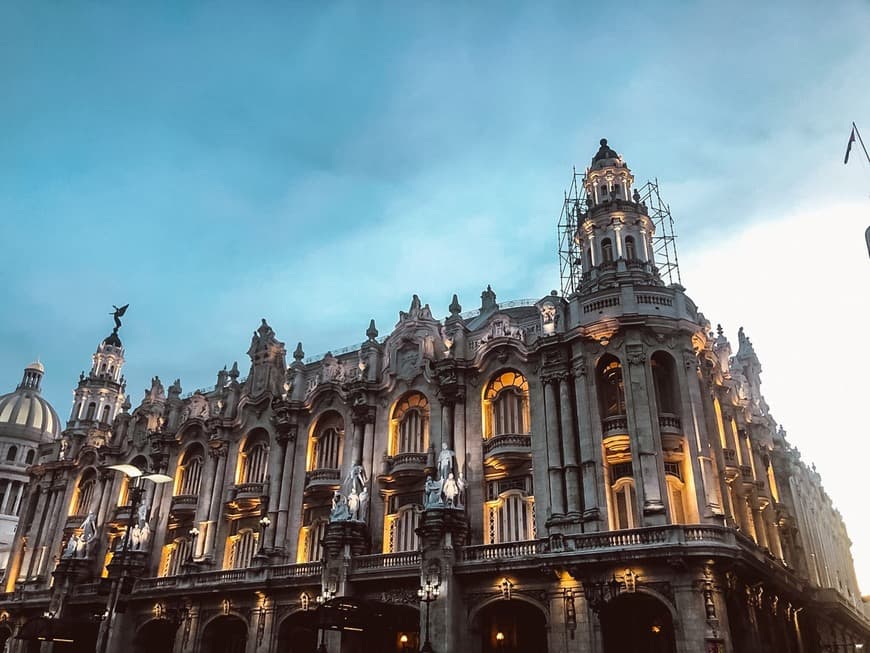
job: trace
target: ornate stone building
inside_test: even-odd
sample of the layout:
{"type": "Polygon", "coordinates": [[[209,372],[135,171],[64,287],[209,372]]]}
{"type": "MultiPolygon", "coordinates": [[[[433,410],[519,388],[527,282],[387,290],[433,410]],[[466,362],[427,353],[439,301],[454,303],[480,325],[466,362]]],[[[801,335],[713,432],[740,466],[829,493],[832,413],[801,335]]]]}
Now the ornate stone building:
{"type": "Polygon", "coordinates": [[[249,374],[243,379],[236,363],[218,372],[215,386],[184,395],[179,380],[167,387],[156,377],[134,410],[123,392],[124,349],[116,330],[98,346],[91,371],[80,379],[69,423],[61,438],[40,446],[5,581],[0,627],[11,651],[66,650],[261,653],[432,650],[440,652],[551,651],[710,653],[850,651],[867,642],[870,630],[854,574],[845,527],[815,475],[788,444],[761,395],[759,358],[741,329],[736,353],[720,329],[716,333],[681,286],[663,278],[657,222],[622,158],[604,142],[566,204],[570,222],[569,286],[536,300],[501,303],[488,286],[477,309],[464,314],[456,296],[442,321],[416,295],[385,338],[371,321],[361,345],[307,359],[299,343],[288,366],[285,346],[264,319],[251,339],[249,374]],[[131,479],[118,463],[159,474],[131,479]]]}

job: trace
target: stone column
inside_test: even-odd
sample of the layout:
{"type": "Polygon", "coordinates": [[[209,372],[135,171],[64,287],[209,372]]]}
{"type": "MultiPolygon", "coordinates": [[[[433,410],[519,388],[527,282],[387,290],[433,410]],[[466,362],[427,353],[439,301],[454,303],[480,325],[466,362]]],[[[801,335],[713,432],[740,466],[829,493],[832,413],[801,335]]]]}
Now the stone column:
{"type": "Polygon", "coordinates": [[[650,399],[652,388],[647,381],[647,359],[645,349],[641,343],[627,344],[623,377],[626,400],[626,409],[629,428],[632,435],[632,455],[637,494],[643,509],[642,525],[647,526],[665,524],[667,519],[665,507],[662,496],[661,478],[659,472],[660,461],[654,439],[650,399]]]}
{"type": "Polygon", "coordinates": [[[54,533],[54,528],[55,522],[52,518],[56,512],[59,499],[60,492],[50,487],[49,490],[48,508],[44,515],[43,523],[38,540],[34,549],[34,554],[36,558],[35,564],[32,564],[32,575],[41,575],[46,572],[48,556],[45,551],[54,533]]]}
{"type": "Polygon", "coordinates": [[[362,454],[365,431],[365,416],[359,411],[355,410],[353,416],[353,428],[351,454],[351,466],[361,464],[362,460],[362,454]]]}
{"type": "Polygon", "coordinates": [[[224,486],[227,461],[228,447],[224,441],[221,446],[213,447],[211,452],[217,459],[214,487],[210,499],[210,505],[208,515],[208,523],[203,556],[209,558],[214,554],[216,534],[221,516],[222,501],[224,493],[224,486]]]}
{"type": "Polygon", "coordinates": [[[565,517],[565,489],[562,468],[562,456],[559,432],[559,413],[557,405],[555,384],[559,381],[556,376],[550,376],[542,379],[544,384],[546,423],[546,435],[548,458],[548,474],[550,489],[551,517],[565,517]]]}
{"type": "Polygon", "coordinates": [[[580,452],[582,463],[582,476],[584,492],[584,509],[583,518],[587,523],[585,530],[593,532],[600,530],[601,521],[607,519],[606,487],[605,471],[601,443],[603,436],[594,377],[588,377],[585,360],[581,356],[574,364],[575,393],[579,412],[578,419],[580,435],[580,452]]]}
{"type": "Polygon", "coordinates": [[[206,457],[204,474],[200,484],[200,488],[194,520],[194,524],[200,533],[196,539],[193,557],[199,559],[204,555],[205,539],[209,514],[217,469],[221,456],[217,454],[215,449],[210,448],[206,457]]]}
{"type": "Polygon", "coordinates": [[[577,519],[581,518],[582,502],[577,434],[574,427],[573,412],[574,414],[568,375],[564,374],[559,379],[562,442],[564,451],[565,481],[567,504],[567,512],[570,517],[577,519]]]}
{"type": "Polygon", "coordinates": [[[283,551],[286,547],[290,494],[294,477],[294,453],[297,429],[294,424],[286,433],[279,436],[284,457],[283,464],[283,473],[280,479],[280,488],[278,500],[277,517],[274,528],[273,545],[283,551]]]}
{"type": "Polygon", "coordinates": [[[283,467],[285,455],[286,438],[276,437],[269,449],[268,466],[268,503],[267,514],[273,526],[266,530],[263,546],[264,551],[274,549],[277,530],[281,483],[283,475],[283,467]]]}

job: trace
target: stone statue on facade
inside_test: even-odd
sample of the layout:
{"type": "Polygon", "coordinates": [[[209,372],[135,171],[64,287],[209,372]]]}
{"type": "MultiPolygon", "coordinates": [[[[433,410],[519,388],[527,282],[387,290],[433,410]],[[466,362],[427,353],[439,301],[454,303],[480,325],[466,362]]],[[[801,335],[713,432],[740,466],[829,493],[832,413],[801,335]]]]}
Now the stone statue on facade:
{"type": "Polygon", "coordinates": [[[122,325],[120,318],[124,315],[129,305],[129,303],[119,308],[113,304],[114,312],[109,314],[113,316],[115,324],[115,333],[122,325]]]}
{"type": "Polygon", "coordinates": [[[348,507],[347,501],[343,495],[337,490],[336,490],[333,497],[330,518],[330,522],[341,521],[346,521],[350,519],[350,513],[348,507]]]}
{"type": "Polygon", "coordinates": [[[424,487],[425,492],[424,499],[424,509],[443,507],[443,502],[441,497],[442,493],[442,484],[439,480],[433,479],[431,475],[428,475],[424,487]]]}
{"type": "Polygon", "coordinates": [[[442,443],[442,449],[438,457],[438,470],[439,474],[438,478],[442,482],[453,472],[455,463],[455,451],[449,448],[447,443],[442,443]]]}
{"type": "Polygon", "coordinates": [[[62,554],[61,558],[75,558],[78,550],[78,544],[79,538],[74,532],[70,537],[62,554]]]}

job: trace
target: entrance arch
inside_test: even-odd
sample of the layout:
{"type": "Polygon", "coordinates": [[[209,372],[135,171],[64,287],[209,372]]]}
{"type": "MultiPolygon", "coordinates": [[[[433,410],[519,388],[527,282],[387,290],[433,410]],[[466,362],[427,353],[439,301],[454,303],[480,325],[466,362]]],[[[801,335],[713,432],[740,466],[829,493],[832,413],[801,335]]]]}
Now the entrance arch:
{"type": "Polygon", "coordinates": [[[247,638],[247,625],[241,618],[231,615],[222,615],[207,624],[203,632],[201,653],[245,653],[247,638]]]}
{"type": "Polygon", "coordinates": [[[176,625],[165,619],[152,619],[144,624],[139,630],[135,636],[133,649],[134,653],[173,653],[176,629],[176,625]]]}
{"type": "Polygon", "coordinates": [[[4,626],[5,627],[0,628],[0,653],[7,653],[7,642],[12,638],[12,633],[9,628],[4,626]]]}
{"type": "Polygon", "coordinates": [[[315,650],[317,646],[318,620],[316,610],[294,612],[281,622],[278,632],[276,653],[308,653],[315,650]]]}
{"type": "Polygon", "coordinates": [[[546,618],[542,611],[532,604],[522,600],[497,600],[480,609],[474,619],[474,629],[478,635],[476,639],[481,653],[525,653],[529,651],[548,651],[546,624],[546,618]]]}
{"type": "Polygon", "coordinates": [[[628,650],[637,653],[676,653],[673,619],[667,606],[658,599],[648,594],[637,592],[620,594],[602,607],[600,615],[604,653],[623,653],[628,650]]]}

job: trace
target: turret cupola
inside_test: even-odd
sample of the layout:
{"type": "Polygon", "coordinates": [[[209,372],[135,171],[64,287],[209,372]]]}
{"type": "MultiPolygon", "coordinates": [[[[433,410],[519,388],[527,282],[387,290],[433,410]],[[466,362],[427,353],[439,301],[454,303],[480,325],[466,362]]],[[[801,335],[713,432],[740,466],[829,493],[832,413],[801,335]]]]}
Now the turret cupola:
{"type": "Polygon", "coordinates": [[[585,202],[578,202],[576,209],[576,232],[574,236],[578,256],[574,264],[579,264],[583,271],[579,291],[594,292],[600,289],[626,283],[662,285],[654,260],[653,249],[654,223],[649,216],[649,212],[638,191],[633,187],[634,177],[622,157],[609,146],[606,139],[601,139],[600,146],[582,180],[585,202]]]}

